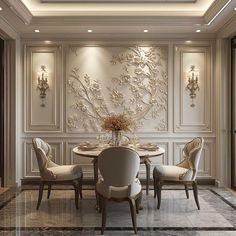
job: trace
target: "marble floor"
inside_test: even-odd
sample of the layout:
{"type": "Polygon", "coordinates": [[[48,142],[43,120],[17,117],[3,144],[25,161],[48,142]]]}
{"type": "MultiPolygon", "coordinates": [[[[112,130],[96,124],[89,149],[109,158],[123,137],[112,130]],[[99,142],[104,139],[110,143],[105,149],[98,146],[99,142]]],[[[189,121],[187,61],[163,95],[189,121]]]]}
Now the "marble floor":
{"type": "MultiPolygon", "coordinates": [[[[38,191],[33,189],[10,189],[0,195],[0,235],[100,235],[101,215],[95,209],[95,198],[93,190],[83,190],[84,199],[80,201],[78,210],[76,210],[74,203],[74,194],[73,190],[52,190],[51,196],[49,200],[46,199],[46,190],[39,211],[36,210],[37,197],[38,191]]],[[[162,203],[160,211],[156,209],[156,199],[153,198],[153,191],[147,196],[143,191],[143,208],[137,216],[138,235],[168,235],[172,236],[177,235],[215,235],[236,235],[236,196],[235,192],[225,189],[219,189],[212,187],[203,187],[199,186],[199,199],[201,207],[200,212],[196,207],[193,196],[192,191],[190,193],[190,199],[186,198],[184,190],[169,188],[162,191],[162,203]]],[[[128,203],[114,203],[110,202],[108,206],[107,219],[107,228],[104,235],[134,235],[133,231],[128,203]]]]}

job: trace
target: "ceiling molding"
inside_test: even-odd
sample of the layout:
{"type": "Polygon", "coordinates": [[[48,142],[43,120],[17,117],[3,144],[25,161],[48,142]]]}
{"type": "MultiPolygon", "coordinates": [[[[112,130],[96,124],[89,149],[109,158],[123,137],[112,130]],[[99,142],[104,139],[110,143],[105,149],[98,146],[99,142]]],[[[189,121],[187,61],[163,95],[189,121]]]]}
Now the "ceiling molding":
{"type": "MultiPolygon", "coordinates": [[[[213,3],[208,9],[204,15],[205,23],[208,24],[216,15],[224,6],[229,0],[217,0],[213,2],[213,3]]],[[[230,0],[233,1],[235,0],[230,0]]]]}
{"type": "MultiPolygon", "coordinates": [[[[196,28],[195,24],[203,24],[205,20],[201,17],[134,17],[87,17],[63,17],[33,17],[30,25],[28,28],[27,32],[21,32],[24,33],[33,32],[35,28],[40,29],[40,34],[37,34],[37,36],[50,34],[56,34],[75,35],[75,34],[79,35],[83,34],[88,35],[87,29],[92,29],[94,35],[101,34],[109,34],[114,35],[118,34],[123,35],[129,33],[130,35],[143,34],[144,29],[149,29],[148,38],[151,34],[155,34],[158,37],[159,34],[173,33],[195,33],[196,28]]],[[[30,34],[33,38],[34,33],[30,34]]]]}
{"type": "Polygon", "coordinates": [[[41,3],[194,3],[197,1],[195,0],[41,0],[41,3]]]}
{"type": "Polygon", "coordinates": [[[125,40],[131,40],[134,45],[136,41],[141,41],[145,40],[148,41],[153,40],[155,41],[160,40],[164,40],[165,42],[168,40],[170,41],[175,39],[188,40],[203,40],[208,39],[214,40],[216,36],[216,34],[210,33],[212,34],[206,33],[208,34],[186,33],[166,33],[158,34],[160,33],[153,34],[135,33],[137,34],[123,33],[117,33],[113,34],[109,33],[85,34],[77,34],[79,33],[69,34],[60,33],[56,34],[55,33],[47,34],[39,34],[41,35],[31,34],[26,33],[21,35],[22,40],[37,40],[35,41],[42,40],[50,40],[73,41],[77,42],[82,40],[89,41],[93,40],[94,42],[100,40],[106,40],[111,43],[113,43],[115,39],[116,40],[120,41],[125,40]]]}
{"type": "Polygon", "coordinates": [[[17,39],[19,38],[19,34],[16,31],[4,18],[0,17],[0,35],[3,35],[3,38],[6,39],[8,38],[17,39]]]}
{"type": "Polygon", "coordinates": [[[31,12],[28,9],[21,1],[17,0],[18,1],[14,0],[4,0],[4,1],[10,8],[15,14],[16,15],[26,24],[29,24],[31,22],[32,16],[31,12]]]}
{"type": "Polygon", "coordinates": [[[202,14],[201,13],[201,12],[194,11],[190,11],[186,13],[187,14],[183,16],[181,12],[175,12],[174,16],[169,14],[173,14],[173,12],[167,11],[158,11],[160,12],[154,11],[111,11],[113,12],[105,11],[93,11],[87,10],[89,11],[76,11],[70,12],[70,16],[68,16],[68,12],[66,11],[47,11],[47,15],[45,16],[45,11],[32,11],[32,13],[35,17],[63,17],[63,19],[67,17],[73,16],[82,17],[95,17],[93,16],[101,17],[106,16],[110,17],[114,16],[123,17],[154,17],[158,15],[159,17],[196,17],[202,14]]]}
{"type": "Polygon", "coordinates": [[[217,36],[219,38],[231,38],[235,36],[236,34],[236,16],[233,17],[218,31],[217,36]]]}
{"type": "Polygon", "coordinates": [[[188,16],[203,16],[208,8],[214,0],[189,0],[187,3],[186,0],[175,0],[175,3],[171,2],[161,0],[105,0],[105,2],[102,0],[61,0],[43,0],[43,3],[38,0],[21,0],[28,8],[31,12],[33,16],[61,16],[65,17],[74,16],[114,16],[112,15],[121,16],[188,16]],[[79,3],[78,1],[84,1],[79,3]],[[96,1],[93,4],[92,1],[96,1]],[[49,1],[51,2],[44,2],[49,1]]]}
{"type": "Polygon", "coordinates": [[[102,25],[108,25],[106,26],[114,25],[129,26],[127,25],[136,26],[144,26],[142,25],[151,26],[157,26],[155,27],[164,26],[174,26],[178,25],[185,26],[192,26],[195,24],[204,24],[204,19],[201,17],[186,17],[168,16],[170,17],[164,16],[148,16],[150,17],[142,16],[126,16],[122,17],[114,16],[82,16],[78,17],[74,16],[70,17],[64,17],[64,18],[57,16],[53,17],[33,17],[32,22],[31,20],[31,25],[47,25],[47,26],[51,25],[66,26],[70,25],[74,26],[74,25],[78,26],[93,25],[94,27],[102,25]]]}
{"type": "MultiPolygon", "coordinates": [[[[109,37],[115,38],[118,36],[126,38],[130,37],[149,38],[158,38],[167,35],[183,34],[194,35],[194,37],[211,37],[219,32],[236,13],[232,8],[235,4],[236,0],[233,0],[214,21],[210,25],[206,25],[207,22],[212,19],[228,0],[215,0],[204,16],[193,16],[177,15],[175,16],[170,13],[167,15],[158,15],[153,13],[153,15],[145,15],[147,11],[132,13],[135,15],[128,15],[130,11],[124,15],[104,15],[104,11],[98,11],[99,15],[93,15],[96,11],[89,15],[85,15],[89,12],[85,12],[83,16],[67,14],[63,17],[56,15],[50,15],[51,13],[49,9],[47,10],[48,16],[43,15],[35,16],[34,12],[30,12],[20,0],[0,0],[5,6],[3,4],[3,10],[1,13],[1,17],[18,32],[19,35],[24,38],[27,37],[36,38],[41,37],[46,39],[50,37],[69,37],[98,38],[109,37]],[[148,29],[150,32],[144,35],[143,29],[148,29]],[[34,29],[39,29],[41,33],[35,33],[34,29]],[[92,29],[93,33],[89,34],[87,29],[92,29]],[[196,29],[200,29],[201,33],[195,33],[196,29]]],[[[110,14],[108,10],[106,14],[110,14]]]]}
{"type": "Polygon", "coordinates": [[[205,22],[204,28],[205,27],[207,31],[207,29],[211,29],[212,31],[217,33],[219,31],[226,25],[227,25],[229,21],[235,17],[236,13],[236,12],[234,9],[236,6],[236,0],[233,0],[229,2],[228,0],[224,0],[215,2],[219,4],[216,4],[212,5],[210,9],[211,9],[211,13],[210,11],[207,12],[208,16],[208,18],[206,21],[206,16],[204,16],[205,22]],[[227,5],[228,6],[224,8],[225,5],[227,5]],[[211,22],[210,24],[208,23],[211,22]],[[223,7],[223,11],[222,9],[223,7]]]}

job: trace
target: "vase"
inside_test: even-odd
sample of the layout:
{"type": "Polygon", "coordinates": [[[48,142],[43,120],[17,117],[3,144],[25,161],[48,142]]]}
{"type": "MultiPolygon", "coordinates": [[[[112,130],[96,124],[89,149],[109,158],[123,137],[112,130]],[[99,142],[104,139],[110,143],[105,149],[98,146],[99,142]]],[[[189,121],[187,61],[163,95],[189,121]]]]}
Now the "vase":
{"type": "Polygon", "coordinates": [[[121,131],[112,131],[112,144],[115,146],[119,146],[120,145],[122,134],[121,136],[121,131]]]}

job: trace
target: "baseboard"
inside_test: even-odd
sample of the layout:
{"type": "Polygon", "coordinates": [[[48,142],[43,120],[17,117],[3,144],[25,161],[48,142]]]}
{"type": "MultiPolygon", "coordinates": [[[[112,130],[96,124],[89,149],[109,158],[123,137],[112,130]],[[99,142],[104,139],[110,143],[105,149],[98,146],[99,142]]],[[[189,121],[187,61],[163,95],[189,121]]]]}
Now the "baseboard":
{"type": "MultiPolygon", "coordinates": [[[[23,178],[21,181],[21,185],[38,185],[40,181],[40,178],[38,177],[31,177],[33,178],[27,177],[29,178],[23,178]]],[[[200,178],[196,180],[199,185],[215,185],[216,187],[216,180],[214,179],[206,179],[200,178]]],[[[83,185],[94,185],[94,180],[90,178],[84,178],[83,181],[83,185]]],[[[145,185],[146,183],[146,179],[140,179],[142,185],[145,185]]],[[[150,185],[153,185],[153,180],[150,180],[150,185]]]]}

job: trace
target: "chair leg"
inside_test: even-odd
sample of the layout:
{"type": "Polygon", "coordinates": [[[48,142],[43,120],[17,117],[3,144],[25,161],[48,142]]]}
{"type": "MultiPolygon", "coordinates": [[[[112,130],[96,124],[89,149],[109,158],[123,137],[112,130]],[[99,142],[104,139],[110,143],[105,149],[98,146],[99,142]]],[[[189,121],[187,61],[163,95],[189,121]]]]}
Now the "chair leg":
{"type": "Polygon", "coordinates": [[[185,186],[185,191],[187,199],[189,199],[188,185],[187,184],[183,185],[185,186]]]}
{"type": "Polygon", "coordinates": [[[95,188],[95,192],[96,204],[96,209],[100,214],[101,212],[102,206],[102,202],[101,197],[96,190],[96,186],[95,188]]]}
{"type": "Polygon", "coordinates": [[[98,212],[101,213],[102,213],[102,209],[103,205],[101,204],[103,204],[101,196],[100,197],[98,193],[97,198],[98,196],[98,212]]]}
{"type": "Polygon", "coordinates": [[[198,199],[198,192],[196,180],[195,182],[194,180],[192,184],[194,196],[195,200],[198,210],[200,210],[200,207],[198,199]]]}
{"type": "Polygon", "coordinates": [[[96,201],[96,203],[97,201],[96,206],[98,213],[102,213],[102,204],[103,204],[102,200],[102,196],[98,193],[96,189],[95,188],[96,201]]]}
{"type": "Polygon", "coordinates": [[[106,225],[106,218],[107,210],[106,212],[107,203],[107,199],[101,196],[100,196],[102,203],[102,223],[101,234],[104,234],[104,232],[106,225]]]}
{"type": "Polygon", "coordinates": [[[161,195],[162,183],[159,181],[158,180],[157,187],[157,196],[158,200],[157,209],[160,209],[161,201],[161,195]]]}
{"type": "Polygon", "coordinates": [[[82,174],[80,179],[79,182],[79,190],[80,198],[82,199],[83,198],[82,193],[82,186],[83,178],[83,174],[82,174]]]}
{"type": "Polygon", "coordinates": [[[155,176],[153,172],[153,178],[154,192],[154,198],[156,198],[157,192],[157,186],[156,188],[157,183],[155,182],[157,182],[155,176]]]}
{"type": "Polygon", "coordinates": [[[140,195],[135,201],[136,207],[136,213],[139,214],[140,205],[142,200],[142,192],[141,190],[140,195]]]}
{"type": "Polygon", "coordinates": [[[38,200],[36,209],[38,210],[41,203],[42,197],[43,195],[44,183],[42,182],[41,181],[39,187],[38,200]]]}
{"type": "Polygon", "coordinates": [[[51,192],[51,184],[48,184],[48,190],[47,199],[49,199],[51,192]]]}
{"type": "Polygon", "coordinates": [[[74,180],[73,183],[75,194],[75,201],[76,209],[80,208],[78,207],[79,193],[79,185],[78,180],[74,180]]]}
{"type": "Polygon", "coordinates": [[[137,230],[136,215],[136,207],[135,200],[131,198],[129,198],[129,202],[131,214],[133,226],[135,234],[137,234],[137,230]]]}

